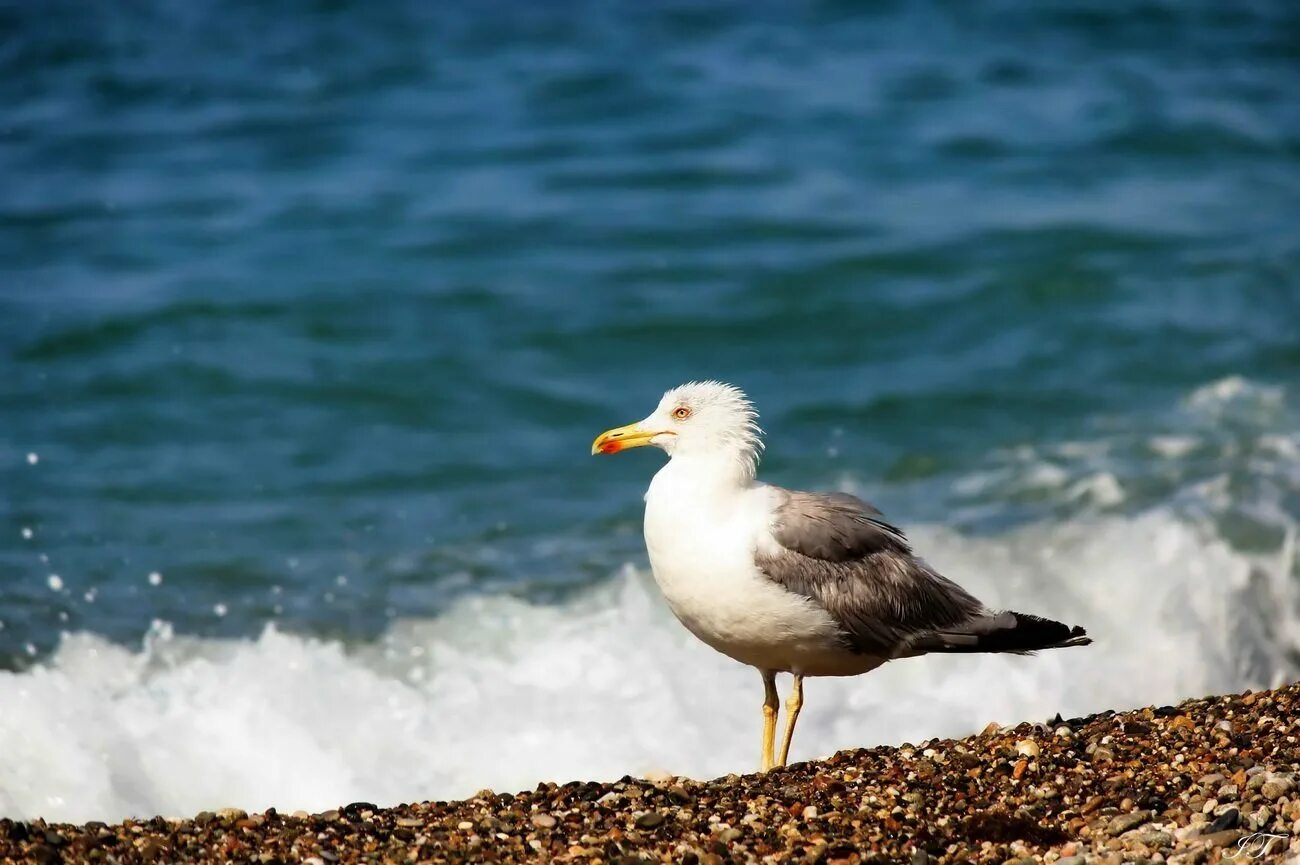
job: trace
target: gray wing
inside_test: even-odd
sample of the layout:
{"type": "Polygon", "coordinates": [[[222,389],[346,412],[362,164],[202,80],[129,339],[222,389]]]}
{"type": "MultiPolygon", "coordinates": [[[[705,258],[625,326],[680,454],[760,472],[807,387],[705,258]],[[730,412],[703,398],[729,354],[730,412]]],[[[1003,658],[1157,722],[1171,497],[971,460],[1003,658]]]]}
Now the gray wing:
{"type": "Polygon", "coordinates": [[[876,507],[845,493],[824,495],[773,488],[781,500],[771,529],[776,548],[757,551],[756,563],[768,577],[790,591],[815,600],[838,622],[852,651],[888,658],[938,651],[977,651],[981,635],[1012,625],[1005,615],[990,612],[974,597],[915,557],[902,531],[884,521],[876,507]]]}

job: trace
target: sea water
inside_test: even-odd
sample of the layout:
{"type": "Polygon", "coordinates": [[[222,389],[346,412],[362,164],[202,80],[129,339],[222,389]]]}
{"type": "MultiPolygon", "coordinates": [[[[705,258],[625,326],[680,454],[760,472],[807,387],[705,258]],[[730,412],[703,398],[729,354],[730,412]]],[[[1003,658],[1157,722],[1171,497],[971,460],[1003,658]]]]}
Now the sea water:
{"type": "Polygon", "coordinates": [[[648,414],[662,391],[689,378],[721,377],[750,391],[769,436],[762,477],[787,486],[848,490],[877,502],[931,563],[988,602],[1087,626],[1095,645],[1032,657],[934,657],[897,662],[858,679],[810,681],[794,759],[854,748],[1277,684],[1300,676],[1300,116],[1294,108],[1297,14],[1292,4],[982,5],[499,4],[446,8],[299,3],[262,8],[158,1],[125,8],[5,7],[0,24],[0,816],[78,820],[186,814],[222,806],[322,809],[355,800],[392,803],[658,770],[702,778],[757,766],[761,695],[759,676],[698,644],[671,617],[649,577],[640,535],[641,492],[663,457],[649,450],[591,459],[594,434],[648,414]]]}

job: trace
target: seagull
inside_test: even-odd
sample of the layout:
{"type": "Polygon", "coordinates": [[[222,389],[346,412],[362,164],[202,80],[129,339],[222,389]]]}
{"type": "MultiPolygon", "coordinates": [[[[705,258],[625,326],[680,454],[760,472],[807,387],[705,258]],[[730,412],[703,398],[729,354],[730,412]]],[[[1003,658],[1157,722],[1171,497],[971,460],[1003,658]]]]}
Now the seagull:
{"type": "Polygon", "coordinates": [[[801,708],[804,677],[860,675],[892,660],[934,653],[1032,653],[1038,650],[1090,644],[1084,628],[1020,612],[992,610],[915,555],[905,535],[869,503],[843,492],[824,494],[791,490],[756,481],[763,435],[754,406],[740,388],[717,381],[690,382],[666,392],[653,413],[643,420],[601,433],[592,444],[593,455],[655,445],[669,454],[669,461],[655,474],[645,495],[644,536],[654,578],[674,615],[692,634],[713,649],[760,671],[764,687],[761,770],[785,765],[801,708]],[[780,757],[773,756],[779,701],[776,673],[793,674],[780,757]]]}

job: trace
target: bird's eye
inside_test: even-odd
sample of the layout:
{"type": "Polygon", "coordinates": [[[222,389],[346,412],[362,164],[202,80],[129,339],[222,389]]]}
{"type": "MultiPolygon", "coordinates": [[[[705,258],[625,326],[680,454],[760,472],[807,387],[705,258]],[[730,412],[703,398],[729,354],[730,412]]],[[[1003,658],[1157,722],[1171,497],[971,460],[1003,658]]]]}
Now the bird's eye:
{"type": "Polygon", "coordinates": [[[672,415],[676,420],[684,420],[690,417],[691,413],[690,407],[680,406],[673,410],[672,415]]]}

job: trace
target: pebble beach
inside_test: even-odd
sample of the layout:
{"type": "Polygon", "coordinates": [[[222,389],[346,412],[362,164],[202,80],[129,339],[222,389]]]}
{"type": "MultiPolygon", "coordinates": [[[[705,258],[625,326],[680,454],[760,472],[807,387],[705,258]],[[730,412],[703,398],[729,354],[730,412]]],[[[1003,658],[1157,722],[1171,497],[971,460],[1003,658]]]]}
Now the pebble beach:
{"type": "Polygon", "coordinates": [[[1274,690],[1200,699],[1164,706],[1002,727],[993,722],[977,736],[850,751],[763,774],[731,775],[703,782],[675,777],[542,784],[518,793],[483,791],[468,800],[380,806],[357,801],[322,813],[247,813],[234,807],[181,820],[164,818],[78,825],[0,820],[0,861],[31,863],[310,863],[535,862],[840,863],[1054,862],[1066,865],[1143,862],[1300,861],[1300,684],[1274,690]]]}

